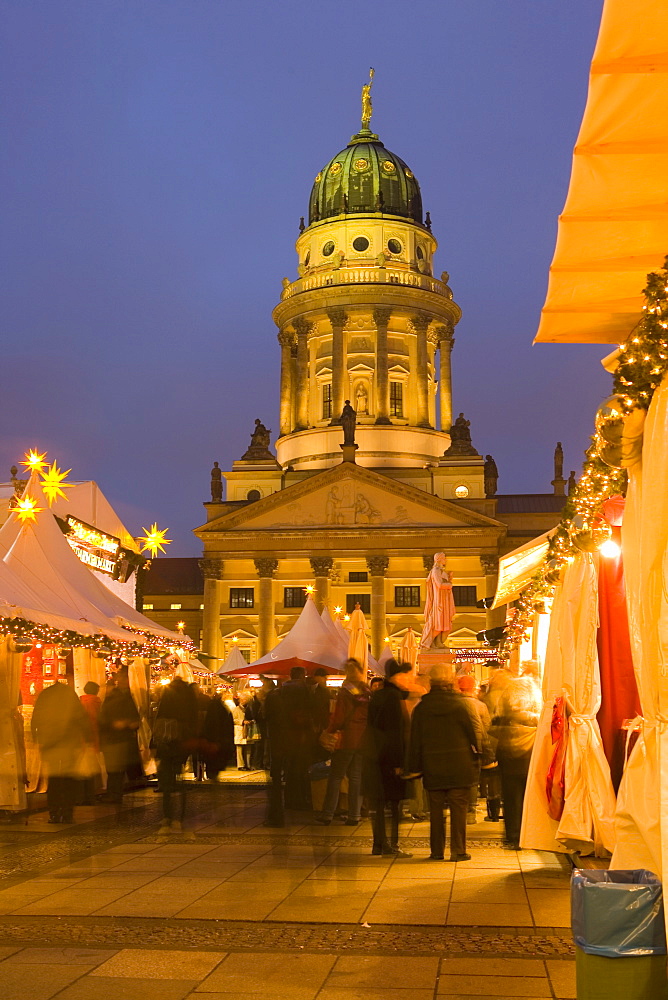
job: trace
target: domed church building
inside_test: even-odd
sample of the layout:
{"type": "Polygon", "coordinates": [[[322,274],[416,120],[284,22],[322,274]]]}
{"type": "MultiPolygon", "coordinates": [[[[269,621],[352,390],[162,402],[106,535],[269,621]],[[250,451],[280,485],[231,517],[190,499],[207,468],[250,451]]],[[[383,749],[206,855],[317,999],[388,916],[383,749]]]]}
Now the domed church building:
{"type": "MultiPolygon", "coordinates": [[[[235,642],[250,660],[266,653],[289,630],[305,601],[304,586],[313,583],[318,607],[352,609],[359,601],[370,622],[373,655],[379,655],[388,638],[396,649],[409,626],[421,633],[426,577],[436,552],[445,551],[454,579],[456,614],[449,644],[466,657],[489,655],[476,641],[476,632],[499,623],[499,614],[476,605],[495,591],[498,556],[556,524],[566,482],[555,474],[555,494],[497,497],[495,463],[477,452],[463,413],[452,419],[451,355],[461,314],[444,271],[435,277],[436,241],[417,180],[409,166],[371,131],[369,84],[363,94],[362,128],[316,172],[310,196],[307,225],[302,218],[297,243],[297,275],[286,279],[273,314],[280,347],[280,428],[273,447],[267,430],[258,418],[248,451],[225,473],[214,467],[206,523],[194,531],[205,547],[201,567],[204,579],[201,649],[224,659],[235,642]]],[[[150,598],[158,611],[158,595],[150,598]]]]}

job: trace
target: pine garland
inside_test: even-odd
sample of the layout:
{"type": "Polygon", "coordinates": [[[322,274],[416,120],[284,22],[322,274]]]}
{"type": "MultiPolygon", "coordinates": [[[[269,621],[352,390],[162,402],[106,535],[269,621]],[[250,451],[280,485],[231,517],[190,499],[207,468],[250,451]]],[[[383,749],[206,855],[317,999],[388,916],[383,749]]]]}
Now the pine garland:
{"type": "MultiPolygon", "coordinates": [[[[627,479],[626,470],[611,468],[598,456],[595,436],[585,455],[582,474],[566,503],[558,526],[551,538],[544,562],[517,600],[508,622],[500,653],[501,658],[508,659],[512,650],[517,649],[528,636],[536,610],[553,597],[556,585],[553,581],[567,562],[572,561],[578,551],[571,538],[574,517],[580,513],[588,522],[596,517],[605,501],[613,495],[626,495],[627,479]]],[[[647,302],[643,307],[643,315],[628,341],[620,347],[620,359],[613,378],[613,391],[623,397],[623,408],[627,414],[634,408],[648,409],[654,393],[668,370],[668,255],[660,271],[649,273],[643,293],[647,302]]]]}

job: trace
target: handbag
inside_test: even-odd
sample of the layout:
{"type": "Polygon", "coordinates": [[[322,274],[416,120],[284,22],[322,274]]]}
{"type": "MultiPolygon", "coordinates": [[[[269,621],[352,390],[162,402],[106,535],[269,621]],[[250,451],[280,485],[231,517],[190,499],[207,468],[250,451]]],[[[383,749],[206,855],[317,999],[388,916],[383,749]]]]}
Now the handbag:
{"type": "Polygon", "coordinates": [[[321,747],[330,753],[332,753],[340,748],[342,740],[342,732],[338,731],[333,733],[325,730],[319,735],[319,743],[321,747]]]}

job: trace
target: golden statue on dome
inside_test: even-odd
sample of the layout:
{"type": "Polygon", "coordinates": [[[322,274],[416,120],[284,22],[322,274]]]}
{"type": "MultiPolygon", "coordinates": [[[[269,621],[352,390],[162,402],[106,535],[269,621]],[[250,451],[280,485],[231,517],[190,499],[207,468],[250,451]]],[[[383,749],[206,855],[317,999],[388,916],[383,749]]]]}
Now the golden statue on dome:
{"type": "Polygon", "coordinates": [[[371,96],[371,91],[375,70],[370,67],[370,72],[369,83],[364,85],[362,89],[361,99],[362,103],[362,110],[361,121],[363,129],[368,130],[373,111],[371,96]]]}

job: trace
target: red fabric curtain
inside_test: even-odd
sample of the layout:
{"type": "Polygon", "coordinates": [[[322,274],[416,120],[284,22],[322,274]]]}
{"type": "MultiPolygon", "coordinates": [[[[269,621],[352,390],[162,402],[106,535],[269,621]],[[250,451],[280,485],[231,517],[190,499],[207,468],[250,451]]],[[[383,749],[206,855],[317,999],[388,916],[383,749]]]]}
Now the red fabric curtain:
{"type": "MultiPolygon", "coordinates": [[[[599,626],[597,638],[601,684],[601,706],[597,717],[614,787],[616,791],[621,779],[624,763],[626,733],[622,729],[623,721],[640,715],[640,703],[632,662],[625,594],[622,548],[617,556],[601,556],[599,563],[599,626]]],[[[603,515],[612,528],[612,539],[620,546],[624,501],[623,497],[613,497],[604,504],[603,515]]]]}

